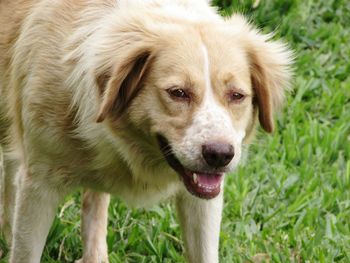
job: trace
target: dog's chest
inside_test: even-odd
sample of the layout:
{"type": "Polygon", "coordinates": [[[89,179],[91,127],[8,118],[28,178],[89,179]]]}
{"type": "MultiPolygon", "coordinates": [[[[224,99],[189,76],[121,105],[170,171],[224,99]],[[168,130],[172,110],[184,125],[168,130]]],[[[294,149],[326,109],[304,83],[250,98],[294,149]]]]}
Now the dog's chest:
{"type": "Polygon", "coordinates": [[[170,183],[162,185],[157,184],[153,184],[141,182],[133,182],[132,185],[127,186],[122,189],[117,189],[120,190],[114,194],[120,197],[124,202],[131,206],[136,207],[148,207],[156,204],[173,196],[178,192],[182,185],[177,182],[170,183]]]}
{"type": "Polygon", "coordinates": [[[124,201],[127,205],[135,207],[148,207],[173,196],[182,189],[183,185],[177,175],[172,173],[168,173],[168,171],[159,171],[155,173],[145,171],[136,173],[132,171],[123,165],[119,165],[119,169],[101,170],[96,173],[90,173],[81,183],[84,187],[91,188],[96,190],[110,193],[114,196],[118,197],[124,201]]]}

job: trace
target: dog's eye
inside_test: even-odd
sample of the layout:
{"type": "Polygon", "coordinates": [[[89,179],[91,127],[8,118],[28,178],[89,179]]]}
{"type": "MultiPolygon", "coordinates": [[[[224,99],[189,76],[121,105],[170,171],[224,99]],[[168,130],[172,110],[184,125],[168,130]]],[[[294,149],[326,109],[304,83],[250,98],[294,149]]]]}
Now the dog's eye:
{"type": "Polygon", "coordinates": [[[229,95],[229,101],[235,103],[239,103],[243,101],[245,99],[245,95],[241,93],[237,92],[231,92],[229,95]]]}
{"type": "Polygon", "coordinates": [[[175,99],[185,100],[189,100],[190,99],[190,95],[186,90],[179,88],[171,88],[167,89],[167,91],[170,96],[171,97],[175,99]]]}

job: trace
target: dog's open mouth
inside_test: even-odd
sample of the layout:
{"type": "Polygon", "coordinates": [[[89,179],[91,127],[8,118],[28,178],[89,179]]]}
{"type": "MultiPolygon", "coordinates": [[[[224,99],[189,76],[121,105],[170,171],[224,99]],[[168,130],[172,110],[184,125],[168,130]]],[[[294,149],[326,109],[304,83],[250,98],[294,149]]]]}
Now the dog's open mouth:
{"type": "Polygon", "coordinates": [[[173,169],[179,174],[185,185],[188,191],[192,194],[200,198],[206,199],[210,199],[216,197],[220,192],[221,188],[221,184],[224,174],[225,173],[216,173],[201,171],[192,171],[185,168],[175,156],[172,152],[171,147],[165,137],[158,135],[157,137],[160,148],[166,160],[172,169],[173,169]]]}

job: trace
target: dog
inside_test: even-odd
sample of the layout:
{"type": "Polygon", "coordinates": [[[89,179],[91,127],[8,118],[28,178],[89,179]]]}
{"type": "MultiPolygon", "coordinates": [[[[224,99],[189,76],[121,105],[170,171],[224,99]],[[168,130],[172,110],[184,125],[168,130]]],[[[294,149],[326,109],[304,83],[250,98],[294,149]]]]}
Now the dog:
{"type": "Polygon", "coordinates": [[[175,200],[185,247],[185,256],[190,263],[217,263],[225,174],[234,170],[240,161],[243,149],[251,142],[258,121],[269,134],[274,128],[273,116],[282,104],[284,95],[290,86],[292,53],[284,43],[270,39],[271,35],[262,34],[237,13],[229,18],[222,18],[208,1],[172,0],[103,0],[99,1],[85,0],[2,0],[0,4],[0,102],[1,123],[0,137],[3,154],[3,170],[1,179],[2,229],[11,245],[10,263],[36,263],[40,261],[46,238],[58,206],[64,196],[79,188],[85,189],[82,203],[82,236],[84,251],[80,263],[108,262],[106,239],[107,211],[110,194],[118,196],[131,206],[143,207],[171,198],[175,200]]]}

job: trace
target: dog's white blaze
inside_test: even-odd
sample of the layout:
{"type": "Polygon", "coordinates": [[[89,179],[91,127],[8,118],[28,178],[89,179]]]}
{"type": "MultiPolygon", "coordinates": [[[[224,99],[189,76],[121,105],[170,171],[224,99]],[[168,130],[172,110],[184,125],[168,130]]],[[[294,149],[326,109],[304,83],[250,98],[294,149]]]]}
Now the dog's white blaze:
{"type": "Polygon", "coordinates": [[[238,163],[241,153],[241,144],[245,135],[245,131],[235,129],[228,111],[214,99],[215,98],[211,83],[210,70],[210,65],[208,51],[205,45],[201,46],[204,58],[203,69],[205,84],[205,92],[201,106],[195,114],[191,125],[187,130],[182,143],[178,147],[174,147],[174,151],[182,163],[187,167],[191,167],[202,162],[202,145],[215,140],[231,143],[234,147],[235,151],[235,156],[229,165],[231,169],[238,163]]]}
{"type": "Polygon", "coordinates": [[[240,147],[241,142],[244,138],[245,132],[236,130],[233,124],[230,116],[226,109],[215,100],[215,96],[211,85],[210,68],[209,58],[208,51],[205,45],[202,45],[202,48],[204,56],[204,70],[205,84],[206,88],[203,102],[202,107],[197,113],[196,118],[203,119],[202,123],[207,131],[207,139],[213,138],[211,140],[219,139],[223,139],[228,141],[226,142],[231,142],[235,148],[240,147]]]}
{"type": "Polygon", "coordinates": [[[206,94],[208,97],[208,93],[212,93],[211,81],[210,76],[210,69],[209,60],[208,51],[205,45],[202,45],[202,49],[204,57],[204,72],[205,82],[206,90],[206,94]]]}

